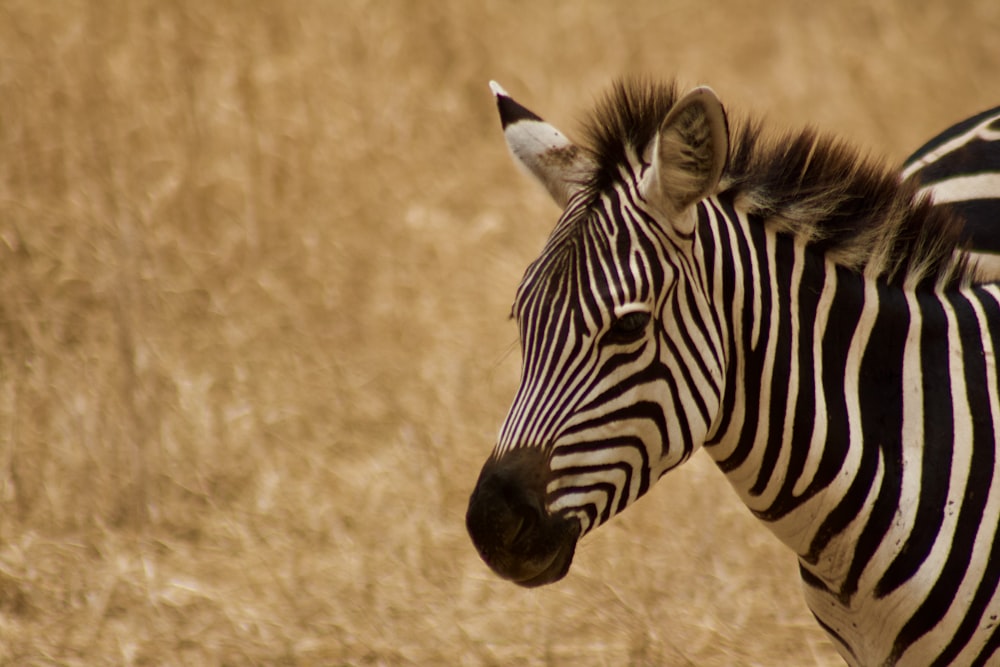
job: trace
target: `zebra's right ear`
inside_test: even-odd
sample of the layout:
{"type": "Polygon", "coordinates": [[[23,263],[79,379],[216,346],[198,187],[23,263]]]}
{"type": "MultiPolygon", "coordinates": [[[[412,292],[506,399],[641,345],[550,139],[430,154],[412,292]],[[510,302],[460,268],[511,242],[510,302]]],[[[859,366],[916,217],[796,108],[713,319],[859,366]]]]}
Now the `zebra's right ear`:
{"type": "Polygon", "coordinates": [[[639,188],[644,198],[675,220],[685,234],[693,230],[694,219],[690,217],[677,217],[697,201],[717,191],[727,161],[729,138],[726,116],[722,103],[710,88],[700,86],[678,100],[662,122],[658,133],[648,149],[651,166],[639,188]]]}
{"type": "Polygon", "coordinates": [[[544,186],[558,205],[564,209],[572,196],[582,187],[586,174],[592,170],[592,162],[578,146],[574,144],[556,128],[513,100],[499,84],[491,80],[490,87],[496,99],[506,142],[517,163],[523,167],[544,186]]]}

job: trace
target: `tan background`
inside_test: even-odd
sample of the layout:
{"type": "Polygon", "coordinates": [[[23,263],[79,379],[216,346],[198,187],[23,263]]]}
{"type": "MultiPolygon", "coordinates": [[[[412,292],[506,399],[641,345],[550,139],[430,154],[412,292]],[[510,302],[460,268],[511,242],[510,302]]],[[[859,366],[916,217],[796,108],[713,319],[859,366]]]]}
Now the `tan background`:
{"type": "Polygon", "coordinates": [[[515,387],[518,364],[515,328],[505,319],[520,272],[540,247],[557,213],[542,192],[517,173],[506,154],[486,82],[495,77],[521,101],[572,133],[579,116],[616,74],[638,72],[712,85],[731,107],[765,113],[778,124],[814,123],[898,160],[947,124],[1000,102],[1000,2],[835,1],[436,2],[7,1],[0,2],[0,665],[829,665],[838,661],[801,601],[793,561],[739,504],[704,456],[662,482],[644,501],[582,543],[572,573],[557,585],[529,592],[494,578],[477,558],[462,526],[466,500],[515,387]]]}

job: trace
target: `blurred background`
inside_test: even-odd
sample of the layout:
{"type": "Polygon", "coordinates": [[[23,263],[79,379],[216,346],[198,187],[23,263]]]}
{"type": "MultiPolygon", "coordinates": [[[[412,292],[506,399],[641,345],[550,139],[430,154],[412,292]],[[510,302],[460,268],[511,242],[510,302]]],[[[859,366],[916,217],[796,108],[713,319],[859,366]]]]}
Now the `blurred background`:
{"type": "Polygon", "coordinates": [[[642,502],[582,542],[571,574],[559,584],[529,592],[495,578],[479,560],[464,531],[465,504],[516,385],[519,359],[509,308],[521,271],[537,253],[558,213],[543,191],[518,173],[508,157],[486,81],[496,78],[518,99],[572,135],[580,118],[615,76],[632,73],[712,85],[730,108],[766,115],[778,126],[814,124],[897,161],[951,123],[1000,102],[1000,2],[653,0],[602,2],[292,0],[280,3],[197,0],[0,2],[0,665],[831,665],[840,662],[801,601],[794,559],[744,509],[705,455],[661,482],[642,502]]]}

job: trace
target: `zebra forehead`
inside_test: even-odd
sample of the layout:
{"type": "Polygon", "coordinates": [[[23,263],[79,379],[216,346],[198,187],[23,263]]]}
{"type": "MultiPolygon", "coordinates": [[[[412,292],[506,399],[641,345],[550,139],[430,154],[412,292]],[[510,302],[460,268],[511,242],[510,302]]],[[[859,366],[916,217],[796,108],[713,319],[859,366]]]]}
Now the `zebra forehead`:
{"type": "MultiPolygon", "coordinates": [[[[560,252],[550,256],[543,256],[540,260],[556,258],[556,261],[543,262],[537,271],[530,271],[522,281],[512,308],[513,316],[523,323],[530,321],[536,329],[543,323],[565,322],[568,318],[577,324],[577,332],[582,334],[590,327],[634,311],[648,312],[650,308],[648,300],[651,290],[647,271],[634,272],[632,266],[616,258],[590,263],[582,258],[565,259],[560,252]]],[[[572,245],[572,251],[581,252],[579,245],[572,245]]],[[[595,254],[586,253],[589,259],[595,254]]]]}
{"type": "Polygon", "coordinates": [[[519,316],[528,310],[552,310],[562,299],[580,300],[578,295],[581,290],[580,277],[586,270],[580,268],[584,253],[580,236],[578,235],[556,246],[550,246],[530,265],[522,280],[515,298],[514,310],[519,316]]]}

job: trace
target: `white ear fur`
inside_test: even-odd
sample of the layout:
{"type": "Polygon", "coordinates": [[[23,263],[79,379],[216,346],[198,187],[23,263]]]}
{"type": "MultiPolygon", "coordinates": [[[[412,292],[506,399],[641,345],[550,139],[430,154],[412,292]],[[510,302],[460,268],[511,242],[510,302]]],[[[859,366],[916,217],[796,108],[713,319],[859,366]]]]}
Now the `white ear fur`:
{"type": "Polygon", "coordinates": [[[591,160],[556,128],[513,100],[498,83],[491,81],[489,86],[495,95],[507,144],[517,163],[523,167],[543,185],[560,207],[565,207],[572,196],[581,188],[585,175],[592,170],[591,160]]]}
{"type": "Polygon", "coordinates": [[[691,206],[716,191],[728,158],[728,128],[724,109],[715,92],[705,86],[691,91],[678,101],[664,119],[656,136],[648,149],[648,158],[652,164],[640,187],[643,197],[671,221],[683,235],[691,234],[695,221],[691,206]]]}

